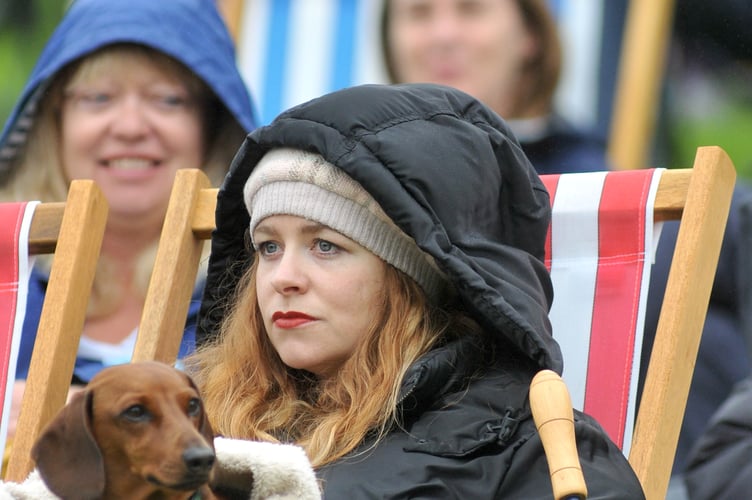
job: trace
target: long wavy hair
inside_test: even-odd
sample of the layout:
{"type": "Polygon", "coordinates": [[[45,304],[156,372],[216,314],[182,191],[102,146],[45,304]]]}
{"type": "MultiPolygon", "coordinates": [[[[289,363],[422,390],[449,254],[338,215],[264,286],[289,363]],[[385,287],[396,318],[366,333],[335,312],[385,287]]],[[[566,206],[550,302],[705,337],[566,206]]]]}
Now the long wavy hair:
{"type": "MultiPolygon", "coordinates": [[[[10,175],[0,188],[0,201],[37,200],[45,202],[65,201],[70,180],[66,178],[61,161],[61,111],[65,89],[73,82],[131,65],[134,60],[145,61],[172,75],[185,84],[190,94],[199,103],[206,147],[205,156],[202,160],[203,169],[216,187],[221,182],[237,149],[241,144],[245,134],[242,128],[205,83],[189,69],[175,59],[148,47],[134,44],[115,44],[103,48],[61,69],[50,84],[37,106],[37,114],[24,147],[12,164],[10,175]]],[[[112,278],[118,267],[103,254],[99,262],[89,303],[88,316],[105,316],[118,304],[124,292],[112,278]]],[[[136,263],[134,279],[136,289],[144,298],[153,266],[158,240],[144,250],[136,263]]],[[[40,258],[37,264],[49,268],[49,259],[40,258]]]]}
{"type": "MultiPolygon", "coordinates": [[[[520,86],[520,93],[516,103],[514,115],[506,118],[515,118],[522,115],[528,110],[539,109],[547,112],[551,110],[562,67],[562,52],[559,31],[547,0],[513,0],[520,11],[526,27],[539,42],[539,49],[536,55],[524,69],[523,82],[520,86]]],[[[392,83],[400,83],[400,78],[396,68],[391,50],[390,31],[391,9],[391,0],[384,0],[380,20],[381,50],[387,76],[392,83]]]]}
{"type": "Polygon", "coordinates": [[[239,282],[232,307],[225,318],[215,339],[199,348],[196,353],[185,360],[186,368],[197,381],[213,428],[226,437],[271,441],[294,442],[304,448],[315,467],[332,462],[352,451],[368,436],[374,435],[378,438],[400,423],[397,408],[400,386],[406,370],[420,356],[458,330],[451,314],[429,304],[425,294],[415,281],[392,266],[386,266],[385,289],[371,328],[335,376],[319,381],[309,373],[286,367],[268,339],[257,303],[256,286],[256,265],[255,261],[239,282]]]}

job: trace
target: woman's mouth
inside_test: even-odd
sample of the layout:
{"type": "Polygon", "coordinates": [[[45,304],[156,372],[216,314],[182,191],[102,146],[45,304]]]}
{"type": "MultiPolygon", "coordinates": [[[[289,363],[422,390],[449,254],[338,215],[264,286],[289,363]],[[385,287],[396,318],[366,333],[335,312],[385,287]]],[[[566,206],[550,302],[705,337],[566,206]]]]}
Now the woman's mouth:
{"type": "Polygon", "coordinates": [[[315,320],[316,319],[301,312],[291,311],[285,312],[277,311],[272,316],[272,320],[275,326],[284,329],[292,329],[315,320]]]}
{"type": "Polygon", "coordinates": [[[111,159],[104,162],[104,165],[109,168],[124,171],[133,171],[150,169],[156,166],[158,162],[153,160],[142,158],[121,158],[111,159]]]}

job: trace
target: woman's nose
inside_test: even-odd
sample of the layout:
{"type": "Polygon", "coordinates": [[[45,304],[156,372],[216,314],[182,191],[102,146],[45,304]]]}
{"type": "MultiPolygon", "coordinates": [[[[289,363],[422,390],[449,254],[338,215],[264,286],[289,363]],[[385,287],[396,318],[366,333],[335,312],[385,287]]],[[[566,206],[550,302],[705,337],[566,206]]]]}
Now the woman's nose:
{"type": "Polygon", "coordinates": [[[277,292],[281,294],[302,293],[308,288],[308,279],[303,258],[290,251],[286,251],[278,261],[271,278],[272,285],[277,292]]]}
{"type": "Polygon", "coordinates": [[[433,13],[428,24],[428,36],[435,41],[441,41],[446,42],[455,40],[458,36],[462,34],[462,25],[458,14],[450,9],[436,9],[433,13]]]}
{"type": "Polygon", "coordinates": [[[147,105],[138,96],[132,95],[128,95],[120,98],[113,117],[112,130],[117,136],[129,139],[139,138],[147,134],[150,128],[149,123],[147,105]]]}

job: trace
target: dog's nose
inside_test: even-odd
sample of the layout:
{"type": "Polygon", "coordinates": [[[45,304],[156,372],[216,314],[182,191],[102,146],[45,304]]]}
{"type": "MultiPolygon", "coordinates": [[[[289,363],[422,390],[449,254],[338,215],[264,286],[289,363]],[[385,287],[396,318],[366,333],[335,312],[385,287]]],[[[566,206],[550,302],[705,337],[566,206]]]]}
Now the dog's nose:
{"type": "Polygon", "coordinates": [[[211,469],[215,460],[215,455],[212,449],[204,446],[194,446],[185,450],[182,456],[184,462],[189,470],[194,473],[206,472],[211,469]]]}

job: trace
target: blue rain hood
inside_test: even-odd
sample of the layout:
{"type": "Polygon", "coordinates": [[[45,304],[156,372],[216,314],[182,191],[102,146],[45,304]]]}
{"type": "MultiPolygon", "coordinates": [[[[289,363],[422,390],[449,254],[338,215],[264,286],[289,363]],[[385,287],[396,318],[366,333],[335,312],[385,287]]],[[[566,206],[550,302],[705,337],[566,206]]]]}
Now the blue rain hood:
{"type": "Polygon", "coordinates": [[[0,178],[4,174],[18,147],[24,143],[26,134],[30,127],[36,103],[55,75],[67,64],[105,46],[117,43],[136,43],[153,48],[176,59],[204,80],[244,130],[248,133],[258,125],[249,93],[236,65],[234,45],[213,0],[75,0],[47,43],[25,87],[0,136],[0,178]]]}

